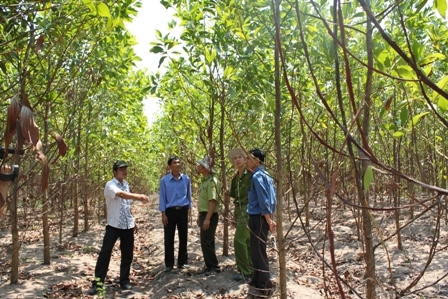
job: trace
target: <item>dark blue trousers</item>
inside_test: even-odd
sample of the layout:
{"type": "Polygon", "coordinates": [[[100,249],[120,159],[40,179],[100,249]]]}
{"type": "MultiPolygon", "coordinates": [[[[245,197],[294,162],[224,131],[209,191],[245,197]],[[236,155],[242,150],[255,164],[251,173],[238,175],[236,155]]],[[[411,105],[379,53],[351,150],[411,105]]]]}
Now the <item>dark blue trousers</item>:
{"type": "Polygon", "coordinates": [[[120,285],[129,284],[130,269],[133,258],[134,240],[134,228],[130,229],[118,229],[110,226],[106,226],[106,230],[103,241],[102,247],[98,257],[97,263],[95,269],[95,277],[99,277],[101,282],[104,282],[108,270],[113,248],[118,238],[120,238],[121,261],[120,266],[120,285]]]}
{"type": "Polygon", "coordinates": [[[251,232],[250,239],[250,253],[252,262],[253,270],[254,270],[251,281],[249,284],[259,289],[270,289],[274,286],[271,280],[270,280],[269,263],[267,255],[267,246],[266,244],[269,231],[269,226],[264,216],[260,215],[249,215],[249,228],[251,232]]]}
{"type": "Polygon", "coordinates": [[[176,227],[177,227],[178,233],[179,244],[177,262],[178,267],[188,264],[187,242],[188,236],[188,208],[178,210],[170,208],[168,208],[165,212],[166,217],[168,218],[168,222],[167,226],[164,226],[164,235],[165,257],[165,267],[174,267],[174,244],[176,227]]]}

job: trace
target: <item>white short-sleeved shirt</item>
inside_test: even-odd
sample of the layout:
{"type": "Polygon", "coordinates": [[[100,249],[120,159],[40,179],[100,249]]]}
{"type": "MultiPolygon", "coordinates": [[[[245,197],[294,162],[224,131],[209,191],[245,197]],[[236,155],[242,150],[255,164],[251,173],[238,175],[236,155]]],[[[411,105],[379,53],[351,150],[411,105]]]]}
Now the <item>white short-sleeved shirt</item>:
{"type": "Polygon", "coordinates": [[[129,229],[134,228],[135,224],[135,220],[131,213],[130,207],[133,200],[128,200],[119,197],[115,194],[121,191],[130,192],[129,185],[124,179],[122,184],[115,178],[111,179],[113,180],[107,182],[104,191],[104,195],[106,200],[107,210],[107,224],[113,227],[120,229],[129,229]]]}

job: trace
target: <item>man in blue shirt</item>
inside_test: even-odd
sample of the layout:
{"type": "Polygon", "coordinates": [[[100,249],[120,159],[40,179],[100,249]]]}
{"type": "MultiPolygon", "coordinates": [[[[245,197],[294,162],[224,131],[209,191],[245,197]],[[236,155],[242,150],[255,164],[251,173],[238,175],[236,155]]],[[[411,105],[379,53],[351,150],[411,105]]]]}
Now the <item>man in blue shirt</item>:
{"type": "Polygon", "coordinates": [[[168,160],[168,164],[170,172],[161,179],[160,183],[159,210],[162,214],[162,222],[164,226],[165,267],[165,272],[172,271],[174,264],[174,243],[176,227],[178,231],[179,244],[177,262],[177,268],[180,269],[188,264],[187,244],[188,234],[188,212],[191,208],[191,185],[190,178],[181,172],[182,164],[180,158],[176,156],[171,156],[168,160]]]}
{"type": "Polygon", "coordinates": [[[250,239],[250,253],[254,272],[249,285],[255,288],[256,295],[269,296],[274,292],[274,283],[270,280],[269,263],[266,249],[267,237],[270,230],[272,234],[276,229],[276,224],[271,217],[275,211],[276,205],[276,194],[273,180],[266,171],[263,165],[265,158],[265,154],[261,149],[255,148],[249,151],[249,156],[247,160],[247,167],[252,169],[253,173],[251,177],[251,186],[248,193],[248,206],[247,211],[249,215],[249,227],[251,232],[250,239]]]}

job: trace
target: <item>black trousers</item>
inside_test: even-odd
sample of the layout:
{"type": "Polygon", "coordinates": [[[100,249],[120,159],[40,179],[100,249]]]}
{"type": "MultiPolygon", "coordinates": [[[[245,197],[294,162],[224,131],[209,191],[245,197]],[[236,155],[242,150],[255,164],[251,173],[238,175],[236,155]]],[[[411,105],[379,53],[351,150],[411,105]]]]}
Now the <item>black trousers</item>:
{"type": "Polygon", "coordinates": [[[250,239],[250,252],[252,263],[254,270],[251,281],[249,284],[259,289],[270,289],[274,286],[271,280],[270,280],[269,263],[267,255],[267,248],[266,243],[268,235],[269,230],[269,226],[264,216],[260,215],[249,215],[249,228],[251,232],[250,239]]]}
{"type": "Polygon", "coordinates": [[[210,220],[210,225],[208,230],[204,231],[202,227],[207,214],[207,212],[202,212],[199,214],[200,234],[200,242],[205,264],[207,269],[215,268],[215,269],[219,268],[219,263],[216,255],[215,240],[215,234],[218,223],[219,216],[217,212],[213,214],[210,220]]]}
{"type": "Polygon", "coordinates": [[[188,207],[183,209],[177,210],[172,208],[168,208],[165,212],[166,217],[168,218],[168,222],[167,226],[164,226],[164,236],[165,258],[165,267],[174,267],[174,250],[175,232],[177,226],[179,243],[177,262],[178,267],[188,264],[187,242],[188,238],[188,211],[189,211],[188,207]]]}
{"type": "Polygon", "coordinates": [[[99,254],[95,269],[95,277],[99,277],[101,282],[104,282],[108,270],[113,248],[118,238],[120,238],[121,261],[120,266],[120,285],[122,285],[130,283],[129,274],[130,276],[130,269],[133,258],[134,240],[134,228],[130,229],[118,229],[110,226],[106,226],[106,229],[101,250],[99,254]]]}

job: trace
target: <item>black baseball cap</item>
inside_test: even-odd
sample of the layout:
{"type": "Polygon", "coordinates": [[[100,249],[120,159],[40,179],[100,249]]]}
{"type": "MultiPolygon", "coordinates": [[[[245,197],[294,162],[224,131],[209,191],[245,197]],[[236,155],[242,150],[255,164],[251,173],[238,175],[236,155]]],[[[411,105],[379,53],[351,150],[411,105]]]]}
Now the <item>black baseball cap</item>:
{"type": "Polygon", "coordinates": [[[265,158],[265,154],[261,149],[257,148],[254,148],[252,149],[248,152],[254,156],[254,157],[258,158],[261,163],[264,163],[265,158]]]}
{"type": "Polygon", "coordinates": [[[121,160],[117,160],[119,161],[114,162],[113,166],[113,170],[116,170],[121,167],[128,167],[128,165],[125,161],[121,160]]]}

